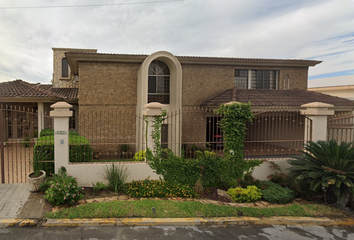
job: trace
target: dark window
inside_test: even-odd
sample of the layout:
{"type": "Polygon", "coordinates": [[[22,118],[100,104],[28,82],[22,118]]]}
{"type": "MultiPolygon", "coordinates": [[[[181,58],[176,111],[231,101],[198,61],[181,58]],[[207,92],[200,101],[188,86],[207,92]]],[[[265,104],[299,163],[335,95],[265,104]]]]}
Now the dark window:
{"type": "Polygon", "coordinates": [[[163,104],[169,104],[170,102],[170,72],[168,67],[165,63],[161,61],[156,60],[151,63],[149,67],[148,86],[148,103],[153,102],[159,102],[163,104]]]}
{"type": "Polygon", "coordinates": [[[234,75],[234,86],[239,89],[248,89],[248,70],[242,70],[236,69],[234,75]]]}
{"type": "Polygon", "coordinates": [[[272,70],[252,70],[251,73],[251,88],[254,89],[276,89],[276,71],[272,70]]]}
{"type": "Polygon", "coordinates": [[[68,78],[69,76],[69,69],[68,62],[66,58],[63,58],[62,61],[62,77],[64,78],[68,78]]]}

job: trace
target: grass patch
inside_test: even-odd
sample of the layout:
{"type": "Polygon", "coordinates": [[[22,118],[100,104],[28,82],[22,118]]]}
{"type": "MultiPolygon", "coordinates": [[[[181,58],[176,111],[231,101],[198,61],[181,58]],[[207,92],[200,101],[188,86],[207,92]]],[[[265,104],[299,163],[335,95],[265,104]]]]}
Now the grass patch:
{"type": "Polygon", "coordinates": [[[119,201],[100,203],[93,203],[65,209],[60,210],[56,212],[51,212],[46,214],[45,218],[55,218],[53,219],[67,218],[71,219],[76,218],[119,218],[134,217],[157,218],[167,218],[214,217],[236,217],[240,216],[261,217],[283,216],[306,217],[317,217],[321,216],[342,217],[346,216],[345,212],[336,209],[328,206],[312,204],[302,205],[295,204],[276,208],[266,208],[262,209],[258,208],[240,208],[228,206],[221,206],[210,204],[205,204],[198,202],[191,201],[181,202],[177,202],[165,200],[157,200],[145,199],[147,200],[131,201],[119,201]],[[152,210],[153,206],[155,209],[155,214],[153,214],[152,210]]]}

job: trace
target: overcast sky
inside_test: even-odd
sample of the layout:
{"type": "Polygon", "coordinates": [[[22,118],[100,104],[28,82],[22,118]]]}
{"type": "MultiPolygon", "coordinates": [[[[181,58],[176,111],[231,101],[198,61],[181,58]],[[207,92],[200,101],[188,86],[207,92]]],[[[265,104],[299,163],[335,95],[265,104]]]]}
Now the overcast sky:
{"type": "Polygon", "coordinates": [[[52,76],[52,47],[75,48],[94,48],[103,53],[115,53],[150,54],[161,49],[177,55],[260,58],[313,59],[324,61],[310,70],[310,78],[354,74],[354,0],[186,0],[182,1],[174,0],[159,1],[149,0],[57,0],[50,1],[40,0],[0,0],[0,82],[22,79],[29,82],[50,83],[52,76]],[[96,6],[76,7],[79,5],[102,5],[96,6]]]}

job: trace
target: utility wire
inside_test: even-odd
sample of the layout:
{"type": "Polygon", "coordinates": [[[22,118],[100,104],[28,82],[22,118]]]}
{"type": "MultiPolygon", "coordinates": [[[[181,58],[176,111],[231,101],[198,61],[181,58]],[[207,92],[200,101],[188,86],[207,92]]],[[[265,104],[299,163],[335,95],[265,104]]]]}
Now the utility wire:
{"type": "Polygon", "coordinates": [[[81,5],[72,5],[52,6],[30,6],[24,7],[26,6],[18,7],[0,7],[0,10],[15,9],[31,9],[58,8],[73,8],[88,7],[92,7],[111,6],[116,6],[129,5],[148,4],[163,3],[178,2],[185,1],[183,0],[172,0],[166,1],[168,0],[164,1],[157,1],[141,2],[123,3],[105,4],[101,4],[81,5]]]}

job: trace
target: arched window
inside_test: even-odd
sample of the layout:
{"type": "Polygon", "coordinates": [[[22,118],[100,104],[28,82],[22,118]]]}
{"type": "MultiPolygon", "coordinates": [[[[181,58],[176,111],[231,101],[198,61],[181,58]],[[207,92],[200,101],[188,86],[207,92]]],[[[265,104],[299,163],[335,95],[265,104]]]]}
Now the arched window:
{"type": "Polygon", "coordinates": [[[164,62],[157,60],[153,61],[152,61],[149,67],[148,76],[148,103],[153,102],[158,102],[162,104],[169,104],[170,102],[170,72],[168,67],[164,62]]]}
{"type": "Polygon", "coordinates": [[[61,77],[64,78],[69,78],[69,67],[68,62],[66,58],[62,58],[61,73],[61,77]]]}

